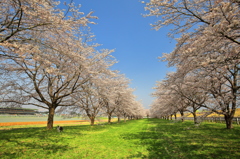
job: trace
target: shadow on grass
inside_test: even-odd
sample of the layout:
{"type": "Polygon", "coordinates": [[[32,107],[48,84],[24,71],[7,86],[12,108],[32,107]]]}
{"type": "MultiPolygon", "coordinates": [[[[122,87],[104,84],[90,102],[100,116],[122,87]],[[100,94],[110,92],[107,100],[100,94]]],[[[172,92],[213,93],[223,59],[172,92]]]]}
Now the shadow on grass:
{"type": "MultiPolygon", "coordinates": [[[[0,145],[1,149],[0,156],[4,157],[5,158],[16,158],[20,157],[20,159],[22,155],[26,156],[26,154],[33,155],[35,155],[34,154],[38,156],[37,158],[44,154],[45,155],[53,154],[58,153],[63,153],[75,147],[69,145],[73,138],[84,136],[84,134],[80,131],[85,130],[89,127],[88,126],[82,125],[80,126],[64,126],[64,131],[60,133],[58,133],[55,127],[53,130],[46,130],[46,128],[20,128],[8,130],[1,130],[0,133],[0,145]]],[[[31,158],[31,156],[28,157],[31,158]]],[[[37,156],[33,157],[34,158],[37,156]]]]}
{"type": "Polygon", "coordinates": [[[154,119],[148,119],[148,127],[144,130],[135,134],[124,134],[122,137],[127,140],[138,139],[137,145],[147,146],[148,156],[145,155],[138,151],[136,155],[128,156],[130,158],[188,158],[239,158],[240,156],[240,136],[239,138],[240,127],[230,130],[224,128],[225,125],[211,124],[203,124],[198,127],[194,126],[192,122],[173,122],[164,120],[154,119]]]}
{"type": "MultiPolygon", "coordinates": [[[[0,158],[23,158],[27,156],[30,158],[47,158],[43,155],[49,155],[50,157],[55,156],[60,156],[75,152],[69,150],[77,149],[81,143],[81,137],[84,137],[90,134],[91,137],[91,131],[96,134],[102,137],[105,135],[102,130],[109,129],[108,133],[115,133],[126,128],[134,127],[134,125],[138,123],[139,129],[131,129],[132,131],[122,131],[114,137],[118,137],[120,135],[119,143],[121,143],[120,139],[128,140],[141,149],[136,149],[135,153],[128,154],[127,158],[161,158],[159,159],[166,158],[202,158],[239,158],[240,154],[240,127],[237,125],[235,129],[229,130],[225,129],[225,125],[221,124],[204,123],[197,127],[194,126],[192,122],[187,121],[183,123],[156,119],[142,119],[141,122],[134,121],[128,121],[127,123],[121,122],[120,124],[116,123],[91,126],[87,125],[69,126],[64,126],[64,130],[62,133],[58,133],[56,129],[48,131],[44,128],[24,128],[0,131],[0,145],[1,149],[0,154],[0,158]],[[37,155],[33,157],[34,153],[37,155]],[[74,143],[77,138],[79,139],[74,143]]],[[[78,153],[83,151],[81,148],[78,153]]],[[[85,144],[89,144],[86,140],[85,144]]]]}
{"type": "Polygon", "coordinates": [[[43,155],[50,155],[59,154],[57,155],[66,153],[70,149],[77,148],[72,145],[77,145],[80,143],[73,144],[69,143],[74,141],[76,138],[83,137],[88,133],[92,131],[92,132],[96,133],[101,131],[112,126],[117,127],[123,126],[124,123],[119,124],[117,123],[112,123],[110,124],[97,125],[93,126],[87,125],[67,126],[63,126],[64,128],[62,133],[57,132],[56,127],[52,130],[45,130],[47,129],[42,127],[40,128],[16,128],[8,130],[0,130],[0,147],[1,149],[0,154],[0,158],[4,156],[4,158],[21,158],[21,156],[29,156],[30,159],[33,154],[38,155],[31,158],[40,158],[45,156],[43,155]]]}
{"type": "Polygon", "coordinates": [[[0,131],[0,140],[1,140],[0,144],[2,148],[0,149],[2,150],[1,155],[5,157],[6,158],[14,158],[19,157],[24,153],[27,151],[31,150],[32,152],[36,151],[37,152],[40,150],[46,151],[48,153],[54,153],[58,151],[63,151],[67,150],[68,146],[67,144],[58,144],[59,140],[53,132],[54,131],[48,132],[42,128],[30,128],[24,129],[22,128],[20,129],[4,130],[0,131]]]}

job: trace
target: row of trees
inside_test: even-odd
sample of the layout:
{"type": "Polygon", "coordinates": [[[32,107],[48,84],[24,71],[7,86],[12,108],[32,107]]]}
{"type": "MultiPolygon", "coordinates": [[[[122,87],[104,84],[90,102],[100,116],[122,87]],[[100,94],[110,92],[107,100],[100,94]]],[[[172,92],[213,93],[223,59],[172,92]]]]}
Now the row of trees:
{"type": "MultiPolygon", "coordinates": [[[[178,35],[176,48],[169,54],[164,54],[161,59],[168,62],[169,66],[176,66],[176,72],[168,74],[165,80],[157,82],[156,86],[156,90],[153,94],[156,98],[151,107],[151,115],[157,117],[168,116],[180,112],[183,116],[183,112],[188,111],[193,114],[195,123],[197,124],[196,111],[203,108],[208,110],[208,112],[213,112],[224,115],[227,129],[232,129],[232,120],[236,110],[239,106],[240,72],[240,4],[238,0],[152,0],[146,4],[146,8],[149,12],[148,16],[155,16],[160,19],[152,26],[158,29],[165,25],[169,25],[173,27],[169,35],[173,37],[178,35]]],[[[209,115],[205,113],[202,117],[209,115]]]]}
{"type": "Polygon", "coordinates": [[[124,118],[125,122],[127,118],[132,118],[136,119],[141,118],[145,115],[145,111],[142,106],[141,102],[137,101],[135,96],[133,94],[134,89],[128,88],[129,81],[122,75],[117,75],[119,76],[104,77],[93,79],[93,81],[89,81],[81,86],[82,87],[82,91],[73,95],[73,99],[76,103],[70,107],[61,107],[57,112],[66,113],[73,113],[73,112],[78,114],[85,115],[90,119],[92,125],[94,125],[94,122],[97,116],[108,116],[108,123],[111,123],[112,116],[118,116],[118,123],[120,120],[120,118],[124,118]]]}
{"type": "Polygon", "coordinates": [[[58,107],[66,111],[72,109],[84,111],[91,120],[93,126],[95,117],[101,112],[105,111],[111,117],[113,112],[119,116],[133,116],[135,117],[142,116],[142,106],[136,100],[132,89],[128,88],[129,81],[117,71],[113,71],[109,68],[116,62],[114,58],[111,54],[114,50],[96,50],[98,44],[94,44],[92,40],[94,36],[90,33],[89,24],[95,24],[90,20],[98,17],[92,16],[92,12],[86,15],[78,10],[80,9],[72,3],[66,5],[65,10],[58,7],[59,3],[52,0],[2,0],[0,3],[0,58],[0,74],[1,78],[0,101],[7,106],[11,106],[32,105],[49,110],[47,128],[52,130],[55,111],[58,107]]]}

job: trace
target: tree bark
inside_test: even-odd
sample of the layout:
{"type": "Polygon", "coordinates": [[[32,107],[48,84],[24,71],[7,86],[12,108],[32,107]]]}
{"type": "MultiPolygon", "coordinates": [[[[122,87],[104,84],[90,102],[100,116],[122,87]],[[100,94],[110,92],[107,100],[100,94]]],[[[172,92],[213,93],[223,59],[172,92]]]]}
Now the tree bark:
{"type": "Polygon", "coordinates": [[[182,111],[180,111],[181,117],[182,122],[184,122],[184,112],[182,111]]]}
{"type": "Polygon", "coordinates": [[[94,117],[90,117],[91,125],[92,127],[94,125],[95,119],[94,117]]]}
{"type": "Polygon", "coordinates": [[[194,124],[198,124],[196,112],[191,113],[193,114],[194,120],[194,124]]]}
{"type": "Polygon", "coordinates": [[[233,84],[234,86],[232,92],[233,97],[234,97],[232,101],[232,109],[229,109],[229,105],[227,108],[228,108],[227,114],[224,115],[224,116],[226,123],[226,127],[227,129],[231,129],[233,128],[232,121],[235,114],[236,109],[237,105],[237,83],[236,76],[234,76],[234,80],[233,84]]]}
{"type": "Polygon", "coordinates": [[[108,124],[112,123],[111,122],[111,115],[108,115],[108,124]]]}
{"type": "Polygon", "coordinates": [[[48,117],[47,128],[48,130],[53,129],[54,116],[55,112],[55,107],[49,107],[49,112],[48,117]]]}
{"type": "Polygon", "coordinates": [[[226,128],[228,129],[232,129],[233,128],[232,121],[233,118],[229,115],[224,115],[225,120],[226,124],[226,128]]]}
{"type": "Polygon", "coordinates": [[[124,122],[126,122],[126,118],[128,117],[124,116],[124,122]]]}
{"type": "Polygon", "coordinates": [[[118,123],[120,123],[120,117],[118,115],[118,123]]]}

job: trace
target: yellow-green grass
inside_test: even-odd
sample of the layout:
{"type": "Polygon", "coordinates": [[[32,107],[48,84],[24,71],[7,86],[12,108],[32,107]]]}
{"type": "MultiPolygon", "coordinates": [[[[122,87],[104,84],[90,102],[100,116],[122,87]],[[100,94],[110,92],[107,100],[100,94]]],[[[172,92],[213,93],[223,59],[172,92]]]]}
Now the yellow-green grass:
{"type": "Polygon", "coordinates": [[[159,158],[177,158],[181,159],[196,158],[202,159],[203,158],[230,158],[228,159],[239,158],[240,154],[240,126],[235,126],[235,129],[227,130],[223,124],[211,123],[203,123],[197,127],[190,121],[182,122],[184,123],[157,119],[140,119],[125,122],[92,126],[86,125],[64,126],[64,131],[60,133],[55,130],[48,131],[44,128],[26,128],[6,130],[0,130],[0,145],[1,149],[0,154],[0,158],[6,159],[19,158],[33,159],[37,158],[60,159],[72,158],[70,159],[87,158],[102,159],[108,158],[112,159],[133,158],[148,158],[152,159],[159,158]]]}

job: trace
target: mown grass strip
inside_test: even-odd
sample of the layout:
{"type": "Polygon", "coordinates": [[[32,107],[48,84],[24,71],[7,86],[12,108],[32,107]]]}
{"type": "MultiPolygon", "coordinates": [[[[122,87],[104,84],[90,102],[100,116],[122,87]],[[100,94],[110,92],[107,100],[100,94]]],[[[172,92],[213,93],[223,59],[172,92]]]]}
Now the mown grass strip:
{"type": "Polygon", "coordinates": [[[0,158],[65,158],[116,158],[199,158],[238,158],[240,155],[240,137],[239,139],[240,130],[239,126],[232,130],[225,129],[223,124],[204,123],[198,127],[195,127],[192,122],[187,121],[183,123],[154,119],[144,119],[140,120],[135,120],[119,123],[121,124],[114,123],[110,125],[106,124],[93,126],[86,125],[68,126],[64,126],[64,132],[58,133],[56,130],[48,131],[44,128],[33,128],[5,130],[0,130],[0,143],[1,149],[0,154],[0,158]]]}

